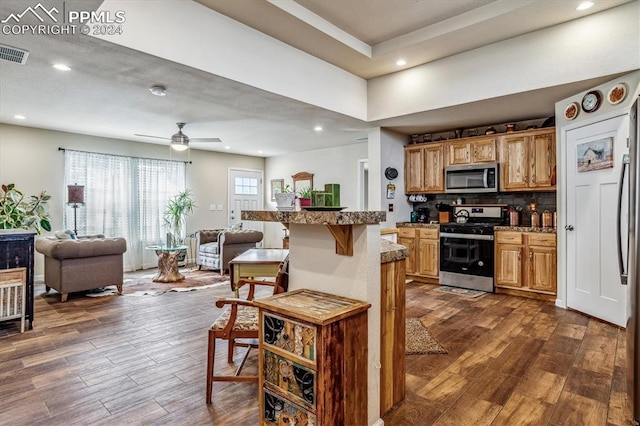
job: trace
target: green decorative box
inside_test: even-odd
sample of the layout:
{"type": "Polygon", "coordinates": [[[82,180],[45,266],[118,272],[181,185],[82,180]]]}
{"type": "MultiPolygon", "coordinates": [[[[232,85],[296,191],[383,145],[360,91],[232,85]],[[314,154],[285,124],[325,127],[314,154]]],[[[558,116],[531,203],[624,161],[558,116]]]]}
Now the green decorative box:
{"type": "Polygon", "coordinates": [[[332,206],[332,195],[328,193],[320,191],[313,191],[312,194],[312,205],[315,206],[332,206]]]}
{"type": "Polygon", "coordinates": [[[338,184],[325,184],[325,191],[323,192],[330,194],[331,196],[331,204],[324,204],[327,206],[332,206],[336,207],[340,206],[340,185],[338,184]]]}

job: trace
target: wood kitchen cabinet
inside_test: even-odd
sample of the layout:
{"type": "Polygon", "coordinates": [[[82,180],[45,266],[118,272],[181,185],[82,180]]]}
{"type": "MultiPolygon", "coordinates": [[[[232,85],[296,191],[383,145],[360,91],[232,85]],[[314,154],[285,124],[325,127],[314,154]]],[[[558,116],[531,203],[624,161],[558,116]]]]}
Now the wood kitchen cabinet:
{"type": "Polygon", "coordinates": [[[449,141],[445,142],[446,159],[445,166],[459,165],[479,163],[490,162],[497,162],[496,149],[496,137],[476,139],[477,138],[454,141],[449,141]]]}
{"type": "Polygon", "coordinates": [[[502,136],[500,141],[501,149],[501,174],[500,189],[506,191],[529,190],[533,189],[542,190],[554,190],[556,185],[552,185],[552,178],[556,162],[555,128],[545,128],[545,129],[518,133],[502,136]]]}
{"type": "Polygon", "coordinates": [[[405,193],[440,193],[444,192],[444,150],[442,143],[430,143],[428,144],[405,146],[405,193]]]}
{"type": "Polygon", "coordinates": [[[404,259],[381,263],[381,293],[380,334],[381,338],[380,347],[380,415],[382,417],[405,398],[406,368],[405,328],[406,324],[406,265],[404,259]]]}
{"type": "Polygon", "coordinates": [[[515,290],[521,291],[520,295],[537,294],[544,296],[555,296],[557,287],[557,266],[556,233],[497,231],[495,235],[495,281],[496,289],[515,290]]]}
{"type": "Polygon", "coordinates": [[[416,258],[417,254],[416,247],[416,228],[403,228],[399,227],[398,232],[397,243],[407,248],[409,252],[409,256],[405,260],[405,264],[406,274],[416,274],[416,258]]]}
{"type": "Polygon", "coordinates": [[[439,279],[439,228],[398,227],[398,243],[406,247],[409,251],[409,256],[406,260],[406,273],[409,277],[419,281],[424,280],[431,282],[439,279]]]}

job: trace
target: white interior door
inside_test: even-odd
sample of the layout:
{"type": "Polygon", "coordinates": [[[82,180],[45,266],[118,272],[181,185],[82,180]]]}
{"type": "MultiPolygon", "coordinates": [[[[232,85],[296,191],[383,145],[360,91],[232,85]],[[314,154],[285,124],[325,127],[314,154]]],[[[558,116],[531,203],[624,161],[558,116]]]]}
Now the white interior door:
{"type": "Polygon", "coordinates": [[[228,223],[231,225],[241,222],[244,229],[252,229],[262,231],[263,227],[262,222],[254,221],[241,221],[241,211],[244,210],[262,210],[264,202],[263,199],[263,172],[258,170],[229,169],[229,187],[228,192],[229,196],[228,223]]]}
{"type": "MultiPolygon", "coordinates": [[[[567,132],[565,151],[567,179],[567,215],[566,219],[567,265],[567,306],[571,308],[623,327],[626,323],[627,287],[621,284],[617,256],[616,222],[618,217],[618,194],[623,155],[627,153],[628,119],[625,115],[580,127],[567,132]],[[594,163],[603,164],[607,157],[608,143],[611,140],[613,167],[597,169],[594,163]]],[[[622,234],[626,239],[628,219],[628,177],[625,185],[622,212],[622,234]]],[[[626,248],[625,240],[622,248],[626,248]]]]}

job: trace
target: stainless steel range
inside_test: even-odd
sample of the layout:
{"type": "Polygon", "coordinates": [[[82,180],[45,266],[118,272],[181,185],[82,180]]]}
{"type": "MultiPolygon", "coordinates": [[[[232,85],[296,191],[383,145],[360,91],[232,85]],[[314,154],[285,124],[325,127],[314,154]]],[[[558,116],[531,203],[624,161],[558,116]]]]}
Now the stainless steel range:
{"type": "Polygon", "coordinates": [[[454,207],[453,217],[459,222],[444,223],[440,225],[440,269],[439,280],[441,285],[494,292],[494,226],[506,224],[506,205],[462,205],[454,207]]]}

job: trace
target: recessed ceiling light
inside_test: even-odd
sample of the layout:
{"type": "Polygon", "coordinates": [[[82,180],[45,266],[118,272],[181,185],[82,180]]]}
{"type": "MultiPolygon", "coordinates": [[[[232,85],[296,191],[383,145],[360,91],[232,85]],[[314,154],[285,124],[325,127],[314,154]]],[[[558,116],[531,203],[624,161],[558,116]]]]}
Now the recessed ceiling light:
{"type": "Polygon", "coordinates": [[[165,96],[167,91],[166,87],[165,87],[161,85],[155,85],[149,88],[149,89],[151,93],[157,96],[165,96]]]}
{"type": "Polygon", "coordinates": [[[402,66],[406,65],[406,61],[403,59],[401,59],[396,62],[397,67],[398,66],[402,66]]]}
{"type": "Polygon", "coordinates": [[[63,71],[70,71],[71,69],[71,68],[64,64],[63,64],[57,63],[59,64],[54,64],[53,67],[58,70],[63,71]]]}
{"type": "Polygon", "coordinates": [[[224,148],[228,150],[232,147],[229,146],[225,146],[224,148]]]}
{"type": "Polygon", "coordinates": [[[261,150],[259,150],[258,153],[261,154],[264,152],[261,150]]]}
{"type": "Polygon", "coordinates": [[[591,1],[582,1],[576,8],[576,10],[581,11],[586,10],[592,7],[595,4],[591,1]]]}
{"type": "Polygon", "coordinates": [[[24,120],[26,119],[26,117],[22,115],[14,115],[14,117],[15,119],[24,120]]]}
{"type": "Polygon", "coordinates": [[[318,126],[320,125],[316,126],[315,125],[314,129],[316,132],[320,132],[323,131],[323,130],[322,126],[318,126]]]}

